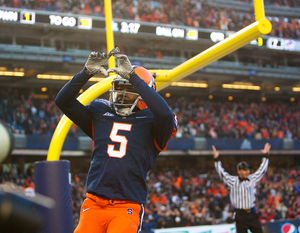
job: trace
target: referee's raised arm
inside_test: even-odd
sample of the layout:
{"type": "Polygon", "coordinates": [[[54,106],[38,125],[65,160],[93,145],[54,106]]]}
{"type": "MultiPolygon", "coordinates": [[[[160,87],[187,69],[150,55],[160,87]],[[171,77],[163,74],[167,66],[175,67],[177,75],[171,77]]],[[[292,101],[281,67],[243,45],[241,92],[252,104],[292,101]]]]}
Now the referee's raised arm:
{"type": "Polygon", "coordinates": [[[223,181],[225,183],[230,187],[232,187],[234,184],[235,177],[231,175],[227,172],[226,172],[222,166],[222,164],[219,158],[219,151],[217,151],[214,145],[212,147],[213,151],[213,155],[215,163],[215,166],[216,170],[220,177],[223,181]]]}
{"type": "Polygon", "coordinates": [[[249,175],[249,176],[253,182],[258,183],[262,178],[267,171],[269,163],[269,154],[271,146],[269,143],[266,143],[264,147],[265,148],[260,151],[264,154],[263,155],[262,161],[259,167],[254,173],[249,175]]]}

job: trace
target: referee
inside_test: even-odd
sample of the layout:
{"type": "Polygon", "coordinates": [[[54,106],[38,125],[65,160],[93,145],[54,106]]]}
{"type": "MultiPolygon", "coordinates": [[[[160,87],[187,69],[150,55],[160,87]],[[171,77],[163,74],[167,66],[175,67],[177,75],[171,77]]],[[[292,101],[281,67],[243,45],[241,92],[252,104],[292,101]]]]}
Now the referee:
{"type": "Polygon", "coordinates": [[[255,208],[255,202],[256,186],[266,172],[268,167],[269,161],[269,152],[271,147],[269,143],[266,143],[263,150],[260,150],[263,154],[262,162],[260,166],[257,171],[250,175],[250,165],[246,162],[240,162],[237,166],[237,170],[238,176],[233,176],[225,171],[219,158],[219,153],[214,146],[212,146],[215,165],[216,170],[223,182],[227,184],[230,190],[230,197],[231,203],[235,210],[235,215],[236,233],[247,233],[248,229],[253,233],[263,233],[261,225],[259,221],[257,212],[255,208]]]}

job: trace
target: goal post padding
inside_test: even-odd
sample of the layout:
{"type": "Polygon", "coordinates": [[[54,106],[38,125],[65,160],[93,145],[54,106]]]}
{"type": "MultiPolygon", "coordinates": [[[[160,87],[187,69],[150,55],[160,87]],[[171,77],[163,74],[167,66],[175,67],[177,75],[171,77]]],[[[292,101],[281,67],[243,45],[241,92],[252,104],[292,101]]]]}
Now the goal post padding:
{"type": "Polygon", "coordinates": [[[45,220],[45,223],[41,232],[39,233],[72,233],[74,229],[73,229],[71,188],[69,180],[70,168],[70,162],[66,160],[59,160],[57,161],[45,161],[35,162],[34,167],[35,188],[35,192],[46,196],[52,198],[55,202],[54,208],[47,210],[47,209],[42,213],[45,220]]]}

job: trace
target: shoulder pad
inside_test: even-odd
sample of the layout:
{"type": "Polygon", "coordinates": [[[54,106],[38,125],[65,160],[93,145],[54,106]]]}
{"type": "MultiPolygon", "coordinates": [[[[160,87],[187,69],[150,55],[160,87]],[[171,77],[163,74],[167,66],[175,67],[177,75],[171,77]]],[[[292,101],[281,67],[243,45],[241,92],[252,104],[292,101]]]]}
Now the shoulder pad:
{"type": "Polygon", "coordinates": [[[93,103],[97,104],[101,104],[101,103],[106,105],[110,107],[111,107],[110,101],[109,101],[105,99],[95,99],[93,103]]]}
{"type": "Polygon", "coordinates": [[[111,108],[111,105],[109,101],[104,99],[96,99],[92,101],[87,105],[89,109],[95,109],[93,108],[100,109],[98,108],[103,109],[111,108]]]}

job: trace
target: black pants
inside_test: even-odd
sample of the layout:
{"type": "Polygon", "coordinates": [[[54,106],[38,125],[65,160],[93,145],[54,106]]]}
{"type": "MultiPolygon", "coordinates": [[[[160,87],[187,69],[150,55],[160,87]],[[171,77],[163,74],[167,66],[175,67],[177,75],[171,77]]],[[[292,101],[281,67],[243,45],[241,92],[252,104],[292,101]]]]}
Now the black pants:
{"type": "Polygon", "coordinates": [[[236,231],[238,233],[247,233],[248,228],[252,233],[263,233],[261,225],[258,218],[258,214],[256,213],[254,208],[247,210],[239,209],[235,209],[235,213],[236,231]]]}

